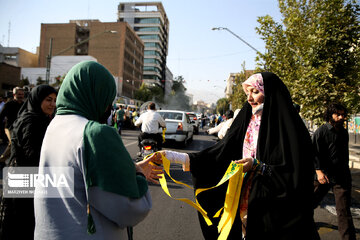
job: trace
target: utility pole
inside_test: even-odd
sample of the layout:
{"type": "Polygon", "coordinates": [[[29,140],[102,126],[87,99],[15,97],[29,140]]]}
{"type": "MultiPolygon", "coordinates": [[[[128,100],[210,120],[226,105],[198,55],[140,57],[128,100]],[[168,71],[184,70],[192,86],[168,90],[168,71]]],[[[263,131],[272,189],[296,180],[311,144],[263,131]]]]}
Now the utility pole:
{"type": "Polygon", "coordinates": [[[50,76],[51,61],[52,55],[52,46],[53,38],[50,38],[49,53],[47,56],[46,67],[46,84],[49,84],[50,76]]]}

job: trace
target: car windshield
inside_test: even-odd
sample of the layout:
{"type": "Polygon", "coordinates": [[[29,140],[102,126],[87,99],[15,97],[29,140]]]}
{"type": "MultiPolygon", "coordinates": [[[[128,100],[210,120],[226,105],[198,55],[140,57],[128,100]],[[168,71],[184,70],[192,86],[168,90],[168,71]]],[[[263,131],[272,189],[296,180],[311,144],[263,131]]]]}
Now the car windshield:
{"type": "Polygon", "coordinates": [[[159,112],[161,116],[165,119],[180,120],[182,120],[183,115],[182,113],[174,112],[159,112]]]}

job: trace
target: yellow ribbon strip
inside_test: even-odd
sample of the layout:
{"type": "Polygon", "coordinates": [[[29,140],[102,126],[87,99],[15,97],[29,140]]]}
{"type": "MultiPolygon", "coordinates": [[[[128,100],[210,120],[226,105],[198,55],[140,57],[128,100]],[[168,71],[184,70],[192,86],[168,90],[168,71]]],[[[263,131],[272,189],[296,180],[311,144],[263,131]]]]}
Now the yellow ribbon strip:
{"type": "Polygon", "coordinates": [[[166,128],[163,128],[162,133],[163,144],[164,142],[165,144],[165,136],[166,128]]]}
{"type": "MultiPolygon", "coordinates": [[[[185,202],[200,212],[208,225],[212,225],[212,223],[206,212],[197,201],[197,195],[202,192],[215,188],[221,185],[229,180],[229,182],[224,203],[224,207],[217,212],[214,217],[219,217],[222,210],[223,210],[220,221],[218,225],[218,231],[220,234],[217,240],[223,240],[227,239],[235,218],[238,207],[242,184],[244,176],[242,164],[238,164],[232,161],[229,166],[224,175],[217,185],[209,188],[200,188],[195,191],[195,203],[189,199],[185,198],[176,198],[172,197],[167,186],[167,183],[164,174],[161,174],[160,183],[163,190],[167,195],[173,199],[185,202]]],[[[193,189],[192,187],[186,184],[176,180],[171,177],[170,172],[170,161],[161,153],[164,170],[167,174],[175,183],[183,185],[191,189],[193,189]]]]}

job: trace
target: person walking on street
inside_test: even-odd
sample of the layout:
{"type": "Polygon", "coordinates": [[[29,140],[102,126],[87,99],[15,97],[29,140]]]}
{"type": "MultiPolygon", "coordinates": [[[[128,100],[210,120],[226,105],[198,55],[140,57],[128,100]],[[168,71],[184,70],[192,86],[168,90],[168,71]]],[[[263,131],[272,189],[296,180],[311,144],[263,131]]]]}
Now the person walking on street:
{"type": "Polygon", "coordinates": [[[347,116],[348,110],[343,106],[336,103],[331,103],[326,110],[324,116],[326,123],[316,130],[312,138],[313,145],[316,151],[315,164],[316,177],[314,183],[314,208],[316,208],[331,188],[335,196],[336,210],[338,218],[338,229],[342,240],[355,240],[355,230],[350,210],[351,202],[351,193],[352,181],[349,166],[349,137],[348,132],[344,127],[344,122],[347,116]]]}
{"type": "Polygon", "coordinates": [[[0,157],[0,162],[4,163],[10,156],[11,150],[11,134],[12,126],[13,122],[17,119],[18,115],[18,113],[23,103],[24,99],[24,91],[23,89],[19,87],[15,87],[13,90],[13,95],[14,99],[5,103],[5,104],[0,114],[0,122],[3,122],[5,118],[6,118],[4,131],[8,139],[8,144],[5,150],[0,157]]]}
{"type": "Polygon", "coordinates": [[[51,170],[46,174],[53,180],[54,174],[68,176],[68,181],[73,183],[74,189],[59,186],[55,189],[58,197],[52,198],[40,195],[48,190],[45,186],[38,184],[35,188],[34,204],[35,210],[35,228],[34,239],[68,240],[73,239],[117,239],[121,240],[130,239],[132,230],[126,231],[140,222],[148,215],[152,205],[151,197],[146,179],[156,184],[162,168],[152,164],[152,158],[136,163],[133,162],[118,133],[114,128],[105,124],[110,113],[112,104],[116,94],[116,85],[112,74],[101,64],[91,61],[84,61],[75,65],[67,74],[60,88],[56,102],[57,112],[47,129],[43,142],[40,157],[39,174],[44,173],[47,168],[51,170]]]}
{"type": "Polygon", "coordinates": [[[149,138],[153,139],[157,142],[157,146],[160,151],[162,147],[162,140],[163,142],[162,135],[157,131],[159,131],[159,127],[166,128],[166,123],[165,121],[157,111],[156,113],[156,107],[154,102],[150,102],[148,106],[148,111],[140,115],[140,116],[135,123],[137,127],[141,125],[141,132],[138,138],[139,148],[141,148],[140,146],[140,142],[144,139],[149,139],[149,138]]]}
{"type": "MultiPolygon", "coordinates": [[[[12,126],[11,139],[12,142],[11,147],[10,165],[20,167],[39,167],[40,154],[42,143],[47,127],[52,119],[56,104],[56,90],[52,87],[48,85],[39,85],[32,89],[29,96],[20,109],[18,117],[14,122],[12,126]]],[[[7,205],[3,224],[2,239],[34,239],[35,218],[34,213],[34,203],[33,198],[6,198],[7,205]],[[21,231],[18,231],[19,226],[21,226],[21,231]]]]}
{"type": "Polygon", "coordinates": [[[119,108],[116,112],[116,119],[118,131],[118,132],[121,136],[121,131],[124,126],[124,118],[125,112],[122,105],[121,104],[119,108]]]}

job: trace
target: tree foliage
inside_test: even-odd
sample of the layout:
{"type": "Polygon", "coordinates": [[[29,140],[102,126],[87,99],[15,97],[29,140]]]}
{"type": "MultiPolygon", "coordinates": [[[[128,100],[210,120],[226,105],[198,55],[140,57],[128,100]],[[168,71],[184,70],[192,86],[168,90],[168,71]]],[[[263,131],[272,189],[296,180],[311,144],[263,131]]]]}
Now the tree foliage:
{"type": "Polygon", "coordinates": [[[19,86],[22,87],[30,85],[30,83],[28,77],[24,77],[26,78],[22,78],[20,81],[19,86]]]}
{"type": "Polygon", "coordinates": [[[184,85],[185,81],[183,77],[184,76],[178,76],[173,80],[173,84],[171,94],[167,100],[166,104],[168,109],[180,110],[191,111],[191,108],[190,99],[186,94],[186,88],[184,85]]]}
{"type": "Polygon", "coordinates": [[[179,76],[174,79],[171,93],[169,97],[168,97],[165,102],[164,97],[164,93],[163,88],[157,85],[153,86],[148,86],[143,83],[139,89],[135,92],[134,97],[139,100],[146,102],[147,101],[153,101],[162,106],[168,109],[179,110],[186,110],[190,111],[191,109],[190,98],[186,94],[186,89],[184,85],[185,81],[182,76],[179,76]]]}
{"type": "Polygon", "coordinates": [[[220,113],[221,115],[225,114],[226,111],[230,109],[230,100],[226,98],[223,98],[219,99],[216,103],[216,113],[220,113]]]}
{"type": "Polygon", "coordinates": [[[279,6],[282,17],[282,23],[275,22],[271,16],[258,17],[259,26],[255,28],[265,42],[267,52],[257,57],[257,61],[262,60],[263,63],[258,63],[259,67],[275,73],[282,79],[287,86],[294,101],[302,106],[301,113],[305,118],[319,122],[325,106],[331,102],[339,102],[343,104],[353,113],[360,111],[360,90],[359,86],[360,74],[360,40],[359,7],[354,0],[279,0],[279,6]]]}
{"type": "Polygon", "coordinates": [[[140,87],[134,94],[135,99],[140,100],[145,102],[148,101],[154,101],[157,103],[163,103],[164,99],[164,95],[163,90],[160,86],[157,85],[153,86],[148,86],[144,83],[142,83],[142,85],[140,87]]]}
{"type": "Polygon", "coordinates": [[[46,83],[46,81],[45,80],[41,80],[43,79],[39,76],[37,79],[36,85],[41,85],[46,83]]]}
{"type": "Polygon", "coordinates": [[[247,99],[246,95],[243,90],[242,85],[243,82],[254,73],[254,71],[248,70],[245,69],[245,61],[242,65],[242,69],[240,73],[236,75],[235,80],[233,86],[233,94],[230,95],[230,98],[229,98],[232,105],[232,109],[240,109],[246,101],[247,99]]]}

